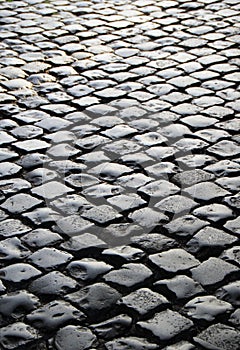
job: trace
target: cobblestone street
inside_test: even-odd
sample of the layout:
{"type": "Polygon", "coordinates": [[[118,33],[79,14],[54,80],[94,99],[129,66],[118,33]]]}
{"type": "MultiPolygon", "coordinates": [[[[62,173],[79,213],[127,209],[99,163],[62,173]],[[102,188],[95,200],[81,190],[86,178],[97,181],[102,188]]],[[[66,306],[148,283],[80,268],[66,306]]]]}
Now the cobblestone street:
{"type": "Polygon", "coordinates": [[[0,0],[0,340],[1,350],[212,350],[240,350],[240,217],[240,149],[239,145],[240,113],[240,0],[200,0],[192,2],[185,0],[101,0],[82,1],[68,0],[0,0]]]}

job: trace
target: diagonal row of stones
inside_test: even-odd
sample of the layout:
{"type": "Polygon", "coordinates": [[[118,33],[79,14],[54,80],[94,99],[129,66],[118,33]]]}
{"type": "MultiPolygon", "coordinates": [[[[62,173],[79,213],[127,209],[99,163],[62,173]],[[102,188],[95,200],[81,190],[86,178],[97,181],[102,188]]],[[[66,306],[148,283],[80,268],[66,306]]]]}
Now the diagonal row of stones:
{"type": "Polygon", "coordinates": [[[102,350],[201,349],[238,350],[240,341],[240,292],[239,271],[240,259],[239,236],[240,232],[239,207],[240,170],[239,127],[240,97],[239,82],[239,0],[159,1],[144,0],[126,1],[13,0],[0,3],[0,146],[0,349],[61,350],[98,349],[102,350]]]}

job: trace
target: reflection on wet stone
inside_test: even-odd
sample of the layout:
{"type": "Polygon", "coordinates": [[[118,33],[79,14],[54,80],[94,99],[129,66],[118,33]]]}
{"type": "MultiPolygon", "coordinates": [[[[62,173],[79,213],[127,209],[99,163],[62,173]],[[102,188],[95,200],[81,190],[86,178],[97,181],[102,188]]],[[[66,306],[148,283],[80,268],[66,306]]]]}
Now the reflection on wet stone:
{"type": "Polygon", "coordinates": [[[240,321],[239,248],[240,221],[239,216],[239,111],[239,30],[238,26],[239,0],[185,2],[176,0],[156,2],[151,0],[90,2],[42,0],[1,1],[0,8],[1,37],[0,94],[0,268],[0,347],[4,350],[13,349],[100,350],[207,349],[238,350],[240,321]]]}

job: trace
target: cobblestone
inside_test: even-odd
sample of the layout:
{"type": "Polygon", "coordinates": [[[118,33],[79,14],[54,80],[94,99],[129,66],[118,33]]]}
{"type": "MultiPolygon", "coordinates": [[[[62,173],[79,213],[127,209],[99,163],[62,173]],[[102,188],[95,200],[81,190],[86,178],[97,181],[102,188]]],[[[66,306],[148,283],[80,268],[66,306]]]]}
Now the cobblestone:
{"type": "Polygon", "coordinates": [[[168,310],[158,313],[157,312],[153,318],[146,321],[139,322],[138,325],[143,329],[149,330],[151,332],[161,340],[159,341],[166,341],[176,336],[181,333],[190,329],[193,324],[190,320],[173,311],[168,309],[168,310]]]}
{"type": "Polygon", "coordinates": [[[204,349],[239,350],[239,303],[240,297],[239,274],[239,172],[240,168],[239,131],[240,94],[239,89],[239,0],[199,0],[195,2],[138,0],[79,1],[75,0],[11,0],[0,3],[0,125],[0,325],[0,349],[107,350],[204,349]]]}
{"type": "Polygon", "coordinates": [[[223,324],[217,324],[211,326],[204,331],[197,337],[195,338],[197,343],[206,347],[210,347],[208,346],[215,347],[220,347],[225,350],[226,349],[232,349],[234,350],[238,348],[239,331],[234,330],[234,328],[227,326],[223,324]]]}
{"type": "Polygon", "coordinates": [[[82,350],[90,348],[90,347],[95,345],[96,341],[96,337],[88,328],[69,325],[65,327],[60,329],[57,333],[55,338],[55,342],[56,348],[59,350],[70,349],[76,350],[80,349],[82,350]]]}

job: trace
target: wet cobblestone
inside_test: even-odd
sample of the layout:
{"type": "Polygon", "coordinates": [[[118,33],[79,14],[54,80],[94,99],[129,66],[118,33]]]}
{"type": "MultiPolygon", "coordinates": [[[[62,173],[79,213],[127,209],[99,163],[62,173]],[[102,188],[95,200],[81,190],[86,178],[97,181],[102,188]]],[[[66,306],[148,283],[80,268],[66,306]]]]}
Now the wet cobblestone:
{"type": "Polygon", "coordinates": [[[239,137],[240,117],[239,66],[239,0],[158,1],[148,0],[88,0],[9,0],[0,2],[0,289],[0,348],[4,350],[113,350],[194,349],[239,350],[240,328],[239,187],[240,156],[239,137]]]}

